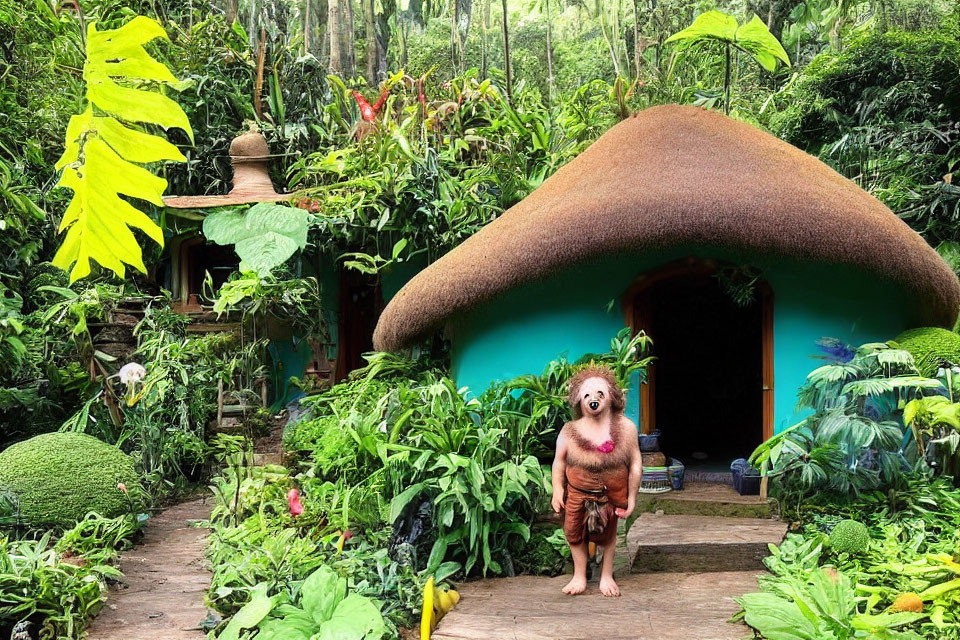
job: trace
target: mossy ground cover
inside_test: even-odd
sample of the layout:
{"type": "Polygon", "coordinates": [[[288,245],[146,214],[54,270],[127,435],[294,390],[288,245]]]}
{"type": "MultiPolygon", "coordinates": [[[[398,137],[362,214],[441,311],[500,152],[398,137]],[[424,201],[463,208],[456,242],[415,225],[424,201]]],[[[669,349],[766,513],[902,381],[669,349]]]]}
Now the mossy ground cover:
{"type": "Polygon", "coordinates": [[[68,528],[92,511],[106,517],[114,517],[130,511],[132,506],[127,497],[117,486],[121,483],[136,496],[138,481],[133,460],[121,451],[86,434],[72,433],[52,433],[40,435],[12,446],[0,453],[0,488],[14,494],[19,504],[19,514],[22,521],[32,527],[46,526],[68,528]]]}

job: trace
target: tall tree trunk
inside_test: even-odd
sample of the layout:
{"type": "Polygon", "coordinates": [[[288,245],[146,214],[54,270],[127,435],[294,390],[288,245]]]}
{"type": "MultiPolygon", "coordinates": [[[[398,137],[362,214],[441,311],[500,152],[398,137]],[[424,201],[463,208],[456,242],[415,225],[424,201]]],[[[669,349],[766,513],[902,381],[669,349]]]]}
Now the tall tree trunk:
{"type": "Polygon", "coordinates": [[[546,26],[546,53],[548,77],[548,95],[551,101],[553,99],[555,87],[552,58],[552,28],[550,10],[550,5],[553,0],[545,0],[546,26]]]}
{"type": "Polygon", "coordinates": [[[226,0],[225,18],[228,26],[231,26],[236,19],[238,11],[238,0],[226,0]]]}
{"type": "Polygon", "coordinates": [[[311,49],[311,45],[312,27],[311,22],[312,18],[312,14],[311,10],[312,0],[305,0],[303,23],[304,51],[306,53],[310,53],[311,49]]]}
{"type": "Polygon", "coordinates": [[[366,77],[369,84],[374,87],[377,87],[378,46],[375,22],[375,0],[361,0],[361,4],[364,16],[366,60],[366,77]]]}
{"type": "Polygon", "coordinates": [[[390,18],[393,14],[395,5],[392,3],[384,3],[384,11],[375,18],[375,31],[377,43],[377,74],[378,80],[388,75],[388,62],[387,60],[390,37],[390,18]]]}
{"type": "Polygon", "coordinates": [[[349,72],[351,77],[355,75],[356,65],[356,58],[354,36],[354,16],[352,0],[344,0],[341,6],[345,8],[344,15],[343,33],[346,53],[349,64],[349,72]]]}
{"type": "Polygon", "coordinates": [[[512,105],[512,69],[509,40],[508,11],[507,0],[501,0],[502,12],[503,12],[502,19],[503,43],[504,48],[505,60],[506,91],[508,102],[512,105]]]}
{"type": "Polygon", "coordinates": [[[480,74],[481,78],[487,77],[488,55],[488,46],[487,35],[490,25],[490,0],[482,0],[481,9],[481,65],[480,74]]]}
{"type": "Polygon", "coordinates": [[[352,9],[350,5],[350,0],[328,0],[328,25],[330,45],[330,61],[329,65],[330,73],[348,78],[352,77],[354,73],[352,17],[352,9]]]}
{"type": "Polygon", "coordinates": [[[641,61],[643,49],[639,28],[640,16],[638,0],[633,0],[634,12],[634,63],[636,78],[639,80],[641,73],[641,61]]]}

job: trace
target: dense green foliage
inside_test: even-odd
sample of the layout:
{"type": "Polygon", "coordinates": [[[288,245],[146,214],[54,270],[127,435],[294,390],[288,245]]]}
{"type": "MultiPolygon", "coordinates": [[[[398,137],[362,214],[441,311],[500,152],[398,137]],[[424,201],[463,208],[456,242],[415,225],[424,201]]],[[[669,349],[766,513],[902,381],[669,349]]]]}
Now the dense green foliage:
{"type": "Polygon", "coordinates": [[[106,579],[118,579],[123,576],[113,565],[119,552],[129,547],[142,522],[130,515],[109,519],[91,514],[71,528],[54,544],[49,532],[37,540],[20,540],[6,536],[0,536],[0,609],[0,633],[12,636],[11,631],[18,624],[27,623],[29,632],[39,632],[44,637],[72,640],[82,638],[86,623],[101,609],[106,598],[106,579]]]}
{"type": "Polygon", "coordinates": [[[868,343],[855,350],[844,345],[835,361],[811,371],[799,393],[798,408],[811,409],[814,413],[801,422],[780,432],[757,448],[750,460],[773,478],[773,490],[792,506],[808,500],[825,501],[850,499],[861,492],[883,488],[898,487],[903,481],[904,475],[922,455],[922,444],[909,446],[905,438],[906,429],[900,411],[900,401],[945,389],[941,380],[920,376],[909,352],[881,343],[868,343]]]}
{"type": "Polygon", "coordinates": [[[54,433],[40,435],[10,447],[0,453],[0,488],[13,494],[18,501],[20,518],[30,526],[42,526],[71,527],[91,511],[106,517],[114,517],[132,510],[126,495],[117,486],[122,482],[130,492],[137,492],[138,478],[131,458],[117,449],[85,434],[54,433]]]}
{"type": "Polygon", "coordinates": [[[791,534],[764,562],[773,574],[759,577],[761,591],[738,598],[745,611],[745,620],[769,640],[794,640],[798,638],[828,638],[839,640],[858,638],[884,638],[906,640],[953,638],[960,630],[960,579],[956,555],[960,539],[957,534],[960,517],[960,491],[945,479],[937,480],[917,474],[899,491],[868,493],[857,500],[831,506],[829,515],[814,507],[804,510],[799,533],[791,534]],[[843,518],[857,517],[868,535],[853,553],[837,548],[833,541],[843,518]],[[898,611],[891,606],[902,594],[917,594],[922,602],[922,611],[898,611]]]}
{"type": "MultiPolygon", "coordinates": [[[[379,600],[389,628],[411,626],[421,605],[422,587],[430,575],[439,582],[455,577],[526,572],[554,574],[563,568],[565,542],[552,531],[533,530],[536,514],[545,509],[551,482],[541,463],[549,460],[556,435],[569,416],[565,385],[578,366],[564,361],[551,363],[540,376],[528,375],[492,387],[476,398],[468,397],[430,363],[378,352],[369,356],[368,366],[324,393],[300,402],[309,411],[285,433],[285,444],[296,455],[298,468],[248,467],[247,457],[233,450],[225,470],[214,486],[218,501],[208,555],[215,570],[208,601],[227,616],[258,597],[275,598],[322,566],[333,566],[359,594],[379,600]],[[304,511],[295,515],[289,508],[289,491],[296,488],[304,511]]],[[[626,329],[611,342],[611,352],[588,357],[611,365],[622,384],[650,362],[640,354],[649,344],[643,333],[631,340],[626,329]]]]}
{"type": "Polygon", "coordinates": [[[770,127],[775,134],[814,154],[874,194],[936,246],[940,242],[957,240],[957,224],[960,219],[960,192],[949,177],[960,158],[957,127],[960,117],[960,28],[954,19],[934,31],[868,31],[857,35],[840,51],[824,51],[802,70],[796,79],[774,98],[779,108],[770,110],[770,127]]]}
{"type": "Polygon", "coordinates": [[[909,330],[898,335],[893,341],[901,348],[911,354],[921,375],[931,377],[935,375],[940,368],[960,365],[960,335],[951,331],[935,327],[926,327],[909,330]]]}

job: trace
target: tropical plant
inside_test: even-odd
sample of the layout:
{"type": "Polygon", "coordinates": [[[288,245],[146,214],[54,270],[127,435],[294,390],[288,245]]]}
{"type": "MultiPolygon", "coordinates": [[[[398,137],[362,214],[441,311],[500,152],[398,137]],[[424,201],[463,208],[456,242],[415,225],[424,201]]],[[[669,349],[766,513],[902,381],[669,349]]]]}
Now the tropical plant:
{"type": "Polygon", "coordinates": [[[873,638],[893,640],[918,640],[922,637],[913,632],[901,632],[896,630],[923,618],[926,614],[906,612],[871,614],[860,611],[851,579],[844,572],[828,568],[817,568],[804,577],[786,576],[775,582],[769,582],[770,591],[747,594],[735,599],[744,609],[744,620],[769,640],[825,639],[842,640],[857,638],[873,638]]]}
{"type": "Polygon", "coordinates": [[[882,343],[870,343],[860,346],[847,361],[835,361],[811,371],[799,393],[798,408],[811,409],[813,414],[760,445],[751,457],[751,462],[774,480],[774,486],[791,501],[823,492],[848,496],[882,486],[896,486],[909,466],[905,453],[904,427],[899,414],[900,403],[922,395],[925,391],[943,389],[943,384],[938,380],[920,376],[909,353],[882,343]]]}
{"type": "Polygon", "coordinates": [[[216,640],[237,640],[244,629],[256,630],[248,637],[263,640],[309,640],[313,638],[336,638],[344,640],[378,640],[386,631],[384,621],[376,605],[368,598],[356,593],[347,594],[347,581],[328,566],[321,566],[312,573],[296,588],[292,590],[296,597],[289,593],[271,597],[267,596],[267,586],[262,584],[254,586],[251,591],[252,599],[237,612],[218,636],[216,640]]]}
{"type": "Polygon", "coordinates": [[[955,478],[960,478],[960,421],[960,403],[955,403],[945,396],[936,395],[914,399],[905,405],[903,411],[903,421],[910,428],[920,456],[924,458],[929,466],[937,472],[955,478]]]}
{"type": "Polygon", "coordinates": [[[665,42],[677,42],[685,48],[707,42],[720,43],[724,54],[724,113],[730,114],[730,99],[732,54],[733,50],[739,50],[750,56],[767,71],[774,71],[779,63],[790,66],[790,60],[779,41],[772,35],[763,21],[756,15],[744,25],[739,25],[735,17],[720,11],[712,10],[699,15],[690,26],[670,36],[665,42]]]}
{"type": "Polygon", "coordinates": [[[203,235],[210,241],[223,245],[233,245],[241,261],[240,271],[253,271],[264,277],[292,256],[299,249],[306,247],[310,213],[301,209],[270,203],[259,203],[245,211],[233,209],[223,209],[212,212],[203,219],[203,235]]]}
{"type": "Polygon", "coordinates": [[[88,24],[84,70],[86,111],[72,117],[67,128],[65,150],[55,166],[63,172],[58,185],[72,189],[74,196],[61,221],[60,230],[68,233],[52,262],[65,270],[73,264],[70,277],[72,282],[91,274],[90,259],[98,262],[123,278],[126,263],[146,273],[139,245],[130,227],[138,228],[162,247],[163,237],[161,228],[121,196],[141,199],[163,207],[161,196],[168,183],[139,165],[168,160],[185,160],[183,154],[165,139],[137,128],[139,123],[183,130],[193,139],[187,116],[175,102],[158,91],[140,88],[145,83],[175,84],[176,80],[167,67],[150,56],[142,46],[157,38],[167,38],[166,33],[159,22],[140,15],[116,30],[98,31],[94,23],[88,24]]]}

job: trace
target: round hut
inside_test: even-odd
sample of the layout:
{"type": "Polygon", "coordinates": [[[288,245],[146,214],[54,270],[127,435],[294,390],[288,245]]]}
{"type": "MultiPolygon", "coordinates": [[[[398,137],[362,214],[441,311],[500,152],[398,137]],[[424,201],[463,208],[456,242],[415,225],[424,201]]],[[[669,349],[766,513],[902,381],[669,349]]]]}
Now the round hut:
{"type": "Polygon", "coordinates": [[[882,203],[814,157],[750,125],[697,107],[672,105],[650,108],[619,123],[522,201],[408,282],[385,308],[373,337],[376,349],[401,349],[440,329],[451,340],[453,377],[477,394],[494,381],[540,371],[552,359],[606,351],[612,338],[624,325],[651,335],[657,360],[648,383],[628,393],[628,411],[645,432],[660,428],[665,447],[678,456],[706,450],[716,460],[748,454],[759,442],[796,421],[796,392],[814,366],[817,339],[831,336],[852,344],[889,339],[913,325],[953,327],[960,302],[959,280],[934,250],[882,203]]]}

